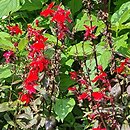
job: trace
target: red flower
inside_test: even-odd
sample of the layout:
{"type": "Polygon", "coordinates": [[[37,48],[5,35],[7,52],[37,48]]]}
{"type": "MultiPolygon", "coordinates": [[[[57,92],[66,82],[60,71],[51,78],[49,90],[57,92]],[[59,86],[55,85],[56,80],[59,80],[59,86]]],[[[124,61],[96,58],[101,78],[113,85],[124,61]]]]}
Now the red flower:
{"type": "Polygon", "coordinates": [[[96,128],[92,128],[92,130],[108,130],[106,128],[102,128],[98,127],[96,128]]]}
{"type": "Polygon", "coordinates": [[[35,22],[36,26],[39,26],[39,20],[36,19],[35,22]]]}
{"type": "Polygon", "coordinates": [[[54,7],[54,2],[53,2],[47,7],[48,8],[44,10],[39,14],[42,16],[46,17],[50,15],[51,16],[52,16],[51,22],[55,22],[57,26],[58,32],[57,30],[57,34],[58,40],[60,40],[64,39],[64,37],[66,33],[67,32],[69,31],[65,24],[65,23],[67,20],[70,24],[72,21],[69,16],[71,14],[70,10],[65,10],[63,9],[59,6],[55,7],[58,9],[56,11],[52,10],[53,5],[54,7]]]}
{"type": "Polygon", "coordinates": [[[104,72],[101,72],[100,74],[95,77],[92,81],[93,82],[97,82],[98,80],[102,80],[104,83],[106,81],[105,77],[108,75],[104,72]]]}
{"type": "Polygon", "coordinates": [[[45,69],[46,69],[49,63],[49,61],[43,57],[39,58],[41,57],[38,58],[30,63],[30,66],[34,68],[39,68],[39,72],[41,72],[45,69]]]}
{"type": "Polygon", "coordinates": [[[92,93],[92,97],[93,97],[95,101],[101,101],[103,99],[104,95],[102,92],[94,92],[92,93]]]}
{"type": "Polygon", "coordinates": [[[35,41],[39,42],[43,42],[43,43],[47,41],[45,40],[49,39],[45,37],[39,33],[40,34],[36,34],[35,37],[35,41]]]}
{"type": "Polygon", "coordinates": [[[120,74],[121,73],[124,71],[125,67],[124,64],[123,66],[117,67],[115,71],[115,72],[120,74]]]}
{"type": "Polygon", "coordinates": [[[76,80],[77,78],[77,72],[73,71],[71,73],[70,71],[70,76],[72,80],[76,80]]]}
{"type": "Polygon", "coordinates": [[[39,35],[39,31],[35,29],[33,29],[31,25],[28,25],[27,32],[28,30],[28,38],[35,36],[38,36],[39,35]]]}
{"type": "Polygon", "coordinates": [[[97,69],[98,67],[98,71],[99,69],[102,73],[103,71],[103,67],[100,65],[98,65],[97,69]]]}
{"type": "Polygon", "coordinates": [[[35,69],[32,68],[29,72],[29,73],[25,81],[26,83],[34,81],[37,81],[38,79],[38,69],[37,68],[35,69]]]}
{"type": "Polygon", "coordinates": [[[88,94],[85,92],[82,93],[82,94],[78,96],[78,100],[83,100],[87,98],[88,98],[88,94]]]}
{"type": "Polygon", "coordinates": [[[78,89],[75,87],[69,87],[68,90],[71,91],[76,91],[78,89]]]}
{"type": "Polygon", "coordinates": [[[8,51],[6,51],[3,55],[6,60],[6,63],[9,63],[11,59],[10,58],[14,56],[14,52],[10,50],[8,51]]]}
{"type": "Polygon", "coordinates": [[[25,83],[25,88],[28,92],[29,94],[36,93],[35,85],[36,87],[37,85],[38,84],[31,83],[27,83],[26,85],[25,83]]]}
{"type": "Polygon", "coordinates": [[[58,38],[59,40],[64,39],[64,37],[69,30],[64,23],[57,23],[58,33],[58,38]]]}
{"type": "Polygon", "coordinates": [[[29,103],[32,97],[32,95],[27,93],[28,94],[19,93],[20,97],[19,100],[26,103],[27,105],[29,103]]]}
{"type": "Polygon", "coordinates": [[[7,26],[7,27],[11,34],[12,35],[17,34],[15,35],[22,34],[22,32],[18,25],[14,25],[16,26],[7,26]]]}
{"type": "Polygon", "coordinates": [[[54,14],[51,21],[53,22],[54,21],[58,23],[65,23],[63,22],[68,21],[70,24],[72,20],[69,18],[70,12],[70,10],[67,10],[67,11],[63,9],[62,9],[59,5],[57,10],[54,14]]]}
{"type": "Polygon", "coordinates": [[[79,84],[86,85],[87,84],[86,80],[82,79],[77,80],[81,83],[79,84]]]}
{"type": "Polygon", "coordinates": [[[45,43],[39,42],[35,42],[32,46],[31,44],[31,48],[37,51],[44,50],[45,45],[43,44],[45,43]]]}
{"type": "Polygon", "coordinates": [[[115,69],[114,72],[119,73],[119,74],[123,72],[125,68],[125,65],[128,63],[129,59],[130,58],[126,58],[123,62],[120,63],[120,66],[115,69]]]}
{"type": "Polygon", "coordinates": [[[84,39],[87,40],[88,40],[90,36],[92,39],[96,39],[96,37],[93,33],[94,29],[95,31],[96,26],[90,27],[86,25],[84,25],[86,29],[86,31],[84,35],[84,39]]]}
{"type": "Polygon", "coordinates": [[[53,2],[49,4],[47,8],[48,9],[43,10],[40,14],[41,16],[48,17],[48,16],[53,14],[53,13],[56,11],[52,10],[53,5],[54,7],[54,2],[53,2]]]}

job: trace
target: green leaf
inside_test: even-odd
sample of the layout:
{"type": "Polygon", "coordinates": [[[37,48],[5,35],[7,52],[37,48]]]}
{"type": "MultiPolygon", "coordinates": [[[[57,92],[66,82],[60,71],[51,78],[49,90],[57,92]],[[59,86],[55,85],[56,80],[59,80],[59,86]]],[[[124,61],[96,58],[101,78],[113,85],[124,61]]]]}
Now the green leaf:
{"type": "Polygon", "coordinates": [[[21,51],[24,50],[24,49],[26,46],[28,42],[29,41],[25,38],[22,38],[19,43],[18,45],[18,49],[21,51]]]}
{"type": "MultiPolygon", "coordinates": [[[[91,71],[89,72],[90,76],[89,74],[91,80],[94,79],[96,71],[96,63],[94,57],[93,57],[90,59],[86,60],[86,64],[87,66],[91,71]]],[[[101,55],[100,55],[96,57],[98,58],[97,59],[98,63],[99,63],[99,62],[101,55]]],[[[84,66],[84,71],[86,71],[86,69],[84,66]]],[[[86,73],[87,73],[88,72],[86,72],[86,73]]]]}
{"type": "Polygon", "coordinates": [[[2,67],[4,66],[0,66],[0,79],[2,79],[10,77],[12,74],[10,68],[7,66],[2,67]]]}
{"type": "MultiPolygon", "coordinates": [[[[85,12],[84,15],[80,18],[82,19],[79,19],[77,18],[76,24],[74,28],[76,31],[81,31],[85,30],[85,29],[84,25],[88,25],[89,27],[90,23],[90,19],[89,21],[87,14],[85,12]]],[[[105,26],[105,25],[101,20],[97,19],[97,17],[93,15],[92,16],[93,26],[97,26],[98,27],[96,32],[96,36],[97,35],[101,34],[99,33],[102,32],[105,26]]]]}
{"type": "Polygon", "coordinates": [[[54,110],[57,115],[57,119],[61,120],[63,123],[64,118],[72,111],[74,106],[75,106],[75,100],[71,98],[69,99],[58,99],[55,104],[54,106],[54,110]]]}
{"type": "Polygon", "coordinates": [[[82,7],[82,0],[70,0],[67,5],[70,9],[72,13],[73,14],[74,14],[79,11],[82,7]]]}
{"type": "Polygon", "coordinates": [[[18,0],[0,0],[0,17],[7,16],[11,13],[18,11],[21,7],[20,5],[20,1],[18,0]]]}
{"type": "Polygon", "coordinates": [[[53,49],[55,48],[51,48],[51,47],[47,49],[44,53],[46,57],[46,58],[50,59],[53,58],[55,50],[53,49]]]}
{"type": "Polygon", "coordinates": [[[92,54],[92,46],[91,46],[89,41],[84,42],[84,46],[83,43],[83,41],[81,41],[81,42],[77,44],[72,46],[70,50],[69,55],[74,55],[83,56],[83,47],[84,49],[86,54],[88,55],[92,54]]]}
{"type": "Polygon", "coordinates": [[[17,118],[16,123],[21,127],[19,128],[26,129],[26,123],[21,121],[20,119],[18,119],[17,118]]]}
{"type": "Polygon", "coordinates": [[[14,109],[10,107],[8,102],[4,102],[0,104],[0,112],[10,111],[14,109]]]}
{"type": "Polygon", "coordinates": [[[39,0],[44,3],[48,2],[48,0],[39,0]]]}
{"type": "Polygon", "coordinates": [[[128,47],[127,41],[126,41],[128,38],[128,33],[127,33],[123,35],[121,35],[121,36],[114,39],[114,47],[116,51],[123,47],[126,48],[128,47]]]}
{"type": "MultiPolygon", "coordinates": [[[[54,36],[47,33],[44,34],[44,35],[47,39],[48,37],[47,42],[54,44],[56,44],[57,42],[57,38],[54,36]]],[[[59,41],[58,41],[58,45],[61,46],[63,44],[59,41]]]]}
{"type": "Polygon", "coordinates": [[[10,50],[15,50],[14,46],[11,41],[10,34],[9,34],[5,32],[0,32],[0,48],[8,50],[12,49],[10,50]]]}
{"type": "Polygon", "coordinates": [[[0,39],[0,48],[4,49],[5,50],[11,50],[15,51],[15,48],[11,41],[7,39],[1,38],[0,39]]]}
{"type": "Polygon", "coordinates": [[[0,38],[3,39],[10,38],[10,34],[9,34],[5,32],[0,32],[0,38]]]}
{"type": "MultiPolygon", "coordinates": [[[[130,29],[130,21],[129,23],[123,24],[120,25],[119,29],[121,30],[126,29],[130,29]]],[[[119,27],[114,26],[113,25],[111,29],[117,31],[117,28],[119,27]]]]}
{"type": "Polygon", "coordinates": [[[0,90],[1,89],[2,90],[8,89],[11,89],[11,86],[4,85],[6,86],[1,86],[0,90]]]}
{"type": "Polygon", "coordinates": [[[116,0],[114,3],[116,6],[115,10],[118,10],[122,4],[123,4],[129,1],[130,0],[116,0]]]}
{"type": "Polygon", "coordinates": [[[105,70],[107,67],[110,61],[111,57],[111,52],[107,50],[105,50],[101,56],[100,59],[99,64],[102,65],[103,69],[105,70]]]}
{"type": "Polygon", "coordinates": [[[89,21],[87,21],[87,14],[85,12],[84,15],[80,18],[82,19],[77,19],[75,27],[74,27],[76,31],[81,31],[85,30],[84,24],[89,25],[89,21]]]}
{"type": "Polygon", "coordinates": [[[4,116],[4,118],[7,122],[9,125],[10,123],[10,125],[15,127],[15,123],[11,120],[10,116],[6,113],[4,116]]]}
{"type": "Polygon", "coordinates": [[[75,82],[74,81],[70,79],[70,76],[65,74],[61,74],[60,77],[61,78],[60,83],[60,90],[62,91],[66,91],[67,90],[69,86],[73,85],[75,82]]]}
{"type": "Polygon", "coordinates": [[[9,124],[7,124],[3,126],[2,130],[8,130],[8,128],[9,124]]]}
{"type": "Polygon", "coordinates": [[[24,10],[31,11],[37,10],[42,8],[42,4],[41,0],[34,0],[28,1],[30,0],[25,0],[25,3],[20,10],[24,10]]]}
{"type": "Polygon", "coordinates": [[[125,3],[118,9],[120,10],[118,10],[113,14],[111,18],[111,22],[113,27],[113,30],[114,28],[116,32],[119,28],[120,30],[120,26],[129,19],[130,19],[130,1],[125,3]]]}

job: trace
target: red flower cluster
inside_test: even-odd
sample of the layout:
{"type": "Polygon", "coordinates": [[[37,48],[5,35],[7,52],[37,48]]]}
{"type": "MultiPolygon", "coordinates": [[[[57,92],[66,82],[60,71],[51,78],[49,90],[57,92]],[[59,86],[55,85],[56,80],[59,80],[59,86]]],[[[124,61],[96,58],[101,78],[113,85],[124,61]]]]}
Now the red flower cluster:
{"type": "Polygon", "coordinates": [[[36,19],[35,22],[36,26],[39,26],[39,20],[36,19]]]}
{"type": "Polygon", "coordinates": [[[92,81],[92,82],[96,82],[100,80],[101,82],[102,80],[103,86],[104,87],[105,87],[107,88],[103,91],[109,90],[110,91],[111,90],[111,86],[110,82],[107,78],[107,74],[103,71],[103,69],[101,65],[99,65],[98,68],[98,70],[101,72],[96,76],[95,77],[92,81]]]}
{"type": "Polygon", "coordinates": [[[119,73],[119,74],[123,72],[125,68],[125,67],[130,59],[128,58],[126,58],[122,63],[121,61],[120,66],[115,69],[114,72],[119,73]]]}
{"type": "Polygon", "coordinates": [[[34,93],[36,93],[36,91],[35,87],[38,85],[37,82],[39,79],[39,73],[47,69],[47,67],[49,63],[49,61],[44,57],[43,53],[45,45],[45,43],[47,39],[48,38],[46,38],[42,35],[40,30],[33,29],[31,26],[28,26],[28,36],[29,40],[30,40],[34,43],[30,45],[28,57],[29,57],[30,60],[31,58],[30,68],[29,68],[30,70],[23,84],[24,85],[24,89],[28,92],[26,94],[22,94],[20,99],[23,103],[24,100],[26,103],[29,103],[30,99],[28,98],[32,97],[33,92],[34,93]]]}
{"type": "Polygon", "coordinates": [[[64,37],[66,33],[67,32],[69,31],[67,27],[65,21],[66,23],[66,21],[70,23],[73,21],[69,18],[70,12],[70,10],[66,10],[62,9],[60,5],[59,6],[55,6],[54,8],[57,8],[57,10],[53,10],[54,2],[52,2],[52,3],[48,5],[47,9],[43,10],[40,14],[41,16],[46,17],[50,16],[52,17],[51,22],[52,22],[56,23],[57,29],[57,33],[56,31],[59,40],[65,39],[64,38],[64,37]]]}
{"type": "Polygon", "coordinates": [[[74,86],[75,87],[70,87],[69,86],[68,91],[72,91],[73,92],[77,90],[78,89],[74,86]]]}
{"type": "Polygon", "coordinates": [[[19,35],[17,34],[22,34],[22,31],[17,24],[14,26],[7,26],[8,30],[9,30],[11,35],[13,36],[14,34],[19,35]]]}
{"type": "MultiPolygon", "coordinates": [[[[11,36],[15,35],[22,34],[22,31],[17,24],[14,26],[7,26],[7,28],[10,32],[10,35],[13,35],[11,36]]],[[[6,60],[6,63],[10,63],[12,57],[13,58],[15,56],[13,51],[11,50],[7,51],[3,54],[3,56],[6,60]]],[[[15,41],[14,46],[17,47],[18,45],[17,41],[16,43],[15,41]]]]}
{"type": "Polygon", "coordinates": [[[87,99],[89,95],[85,92],[84,92],[78,96],[78,100],[82,100],[87,99]]]}
{"type": "Polygon", "coordinates": [[[72,80],[76,80],[77,78],[77,72],[73,71],[71,71],[70,74],[70,76],[72,80]]]}
{"type": "Polygon", "coordinates": [[[40,14],[41,16],[48,17],[49,15],[52,16],[55,11],[51,9],[53,8],[51,7],[53,7],[55,3],[53,2],[49,4],[47,8],[48,9],[43,10],[40,14]]]}
{"type": "Polygon", "coordinates": [[[93,82],[98,82],[96,81],[100,80],[105,83],[106,81],[107,74],[103,71],[102,66],[98,66],[98,70],[100,71],[100,74],[95,77],[92,81],[93,82]]]}
{"type": "Polygon", "coordinates": [[[81,100],[87,99],[89,102],[91,100],[90,91],[90,87],[88,90],[88,85],[86,80],[82,77],[81,78],[78,74],[78,72],[74,71],[72,71],[68,74],[70,74],[70,78],[75,81],[79,84],[81,84],[79,85],[85,87],[85,90],[87,91],[81,92],[80,93],[76,87],[69,87],[68,90],[73,92],[76,96],[78,100],[79,101],[83,101],[81,100]]]}
{"type": "Polygon", "coordinates": [[[96,26],[90,27],[86,25],[83,26],[86,28],[86,31],[84,35],[84,39],[87,40],[91,37],[92,39],[96,39],[96,37],[93,33],[94,29],[95,31],[96,26]]]}
{"type": "Polygon", "coordinates": [[[92,96],[95,101],[101,101],[103,99],[104,95],[102,92],[94,92],[93,91],[92,96]]]}
{"type": "Polygon", "coordinates": [[[98,128],[94,128],[91,130],[106,130],[108,129],[104,128],[96,127],[98,128]]]}
{"type": "Polygon", "coordinates": [[[20,95],[19,100],[26,103],[27,105],[29,103],[32,97],[32,95],[27,93],[28,94],[25,94],[21,92],[19,93],[19,97],[20,95]]]}

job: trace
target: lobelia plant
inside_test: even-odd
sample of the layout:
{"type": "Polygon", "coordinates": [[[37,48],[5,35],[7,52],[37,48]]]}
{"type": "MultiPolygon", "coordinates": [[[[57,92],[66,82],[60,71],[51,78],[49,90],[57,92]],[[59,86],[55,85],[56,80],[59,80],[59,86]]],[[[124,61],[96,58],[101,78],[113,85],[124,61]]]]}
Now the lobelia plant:
{"type": "Polygon", "coordinates": [[[130,129],[129,122],[129,111],[130,81],[130,64],[129,33],[127,29],[129,29],[129,2],[123,3],[119,9],[120,1],[94,0],[85,0],[60,1],[38,0],[37,2],[33,0],[20,0],[14,3],[12,9],[10,1],[1,0],[2,9],[5,10],[1,13],[0,30],[0,52],[1,56],[0,63],[0,125],[0,129],[5,130],[29,130],[64,130],[68,129],[73,130],[126,130],[130,129]],[[112,6],[118,11],[113,10],[112,6]],[[117,6],[114,6],[115,2],[117,6]],[[7,3],[7,8],[5,8],[7,3]]]}

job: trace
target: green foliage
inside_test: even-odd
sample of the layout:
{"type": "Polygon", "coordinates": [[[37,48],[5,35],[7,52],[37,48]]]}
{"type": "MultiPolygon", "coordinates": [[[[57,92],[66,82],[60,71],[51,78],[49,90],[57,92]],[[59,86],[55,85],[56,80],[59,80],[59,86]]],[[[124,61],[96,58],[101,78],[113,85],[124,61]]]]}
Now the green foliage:
{"type": "Polygon", "coordinates": [[[9,102],[4,102],[0,104],[0,112],[2,112],[14,110],[13,107],[12,109],[9,103],[9,102]]]}
{"type": "Polygon", "coordinates": [[[11,39],[9,34],[4,32],[0,32],[0,48],[7,50],[14,50],[15,51],[14,45],[12,44],[11,39]]]}
{"type": "MultiPolygon", "coordinates": [[[[76,20],[76,24],[74,28],[76,31],[81,31],[85,30],[84,24],[85,25],[90,25],[89,19],[87,15],[87,13],[84,13],[82,17],[81,18],[77,18],[76,20]]],[[[97,26],[98,27],[96,31],[96,35],[97,35],[101,34],[99,33],[102,32],[104,27],[105,27],[104,23],[96,17],[97,16],[92,15],[93,22],[93,26],[97,26]]]]}
{"type": "Polygon", "coordinates": [[[85,50],[85,53],[88,55],[92,54],[92,48],[89,42],[87,41],[83,43],[83,41],[81,41],[81,42],[77,44],[72,46],[69,52],[69,55],[73,55],[73,57],[76,53],[78,56],[83,56],[84,54],[83,53],[84,51],[82,50],[85,50]]]}
{"type": "Polygon", "coordinates": [[[75,102],[74,99],[70,98],[71,99],[57,99],[57,100],[54,106],[54,110],[57,115],[57,119],[62,121],[63,123],[64,118],[72,111],[74,106],[75,106],[75,102]]]}
{"type": "Polygon", "coordinates": [[[4,16],[8,16],[9,14],[17,11],[21,8],[20,4],[20,0],[1,0],[0,3],[0,18],[4,16]]]}
{"type": "Polygon", "coordinates": [[[114,46],[116,51],[117,51],[121,48],[123,47],[124,48],[128,48],[128,45],[126,40],[128,39],[128,33],[125,34],[120,36],[114,39],[114,46]]]}
{"type": "Polygon", "coordinates": [[[128,22],[127,25],[123,25],[123,23],[124,23],[128,20],[130,19],[130,5],[129,7],[130,3],[130,2],[127,2],[123,4],[119,9],[120,10],[118,10],[113,14],[111,18],[112,28],[114,31],[118,31],[119,29],[119,31],[123,28],[124,30],[126,26],[127,29],[128,25],[128,22]]]}
{"type": "Polygon", "coordinates": [[[20,10],[25,10],[30,11],[37,10],[42,8],[42,5],[41,0],[36,0],[38,1],[34,0],[28,1],[30,0],[25,0],[25,2],[21,8],[20,10]]]}
{"type": "Polygon", "coordinates": [[[19,51],[20,51],[24,50],[28,42],[29,41],[25,38],[22,38],[19,43],[18,46],[19,51]]]}
{"type": "MultiPolygon", "coordinates": [[[[56,44],[57,42],[57,38],[54,36],[47,33],[44,34],[44,35],[47,39],[48,37],[48,42],[52,44],[56,44]]],[[[61,46],[61,42],[59,41],[58,40],[58,45],[61,46]]]]}
{"type": "Polygon", "coordinates": [[[69,7],[73,15],[77,12],[82,8],[82,0],[70,0],[72,1],[68,1],[67,3],[68,9],[69,7]]]}
{"type": "Polygon", "coordinates": [[[112,55],[110,51],[109,50],[105,50],[101,55],[100,59],[99,64],[102,65],[103,69],[105,70],[108,66],[110,62],[111,58],[111,54],[112,55]]]}
{"type": "Polygon", "coordinates": [[[2,79],[10,77],[12,74],[10,69],[9,66],[3,66],[5,67],[1,66],[0,66],[0,79],[2,79]]]}

